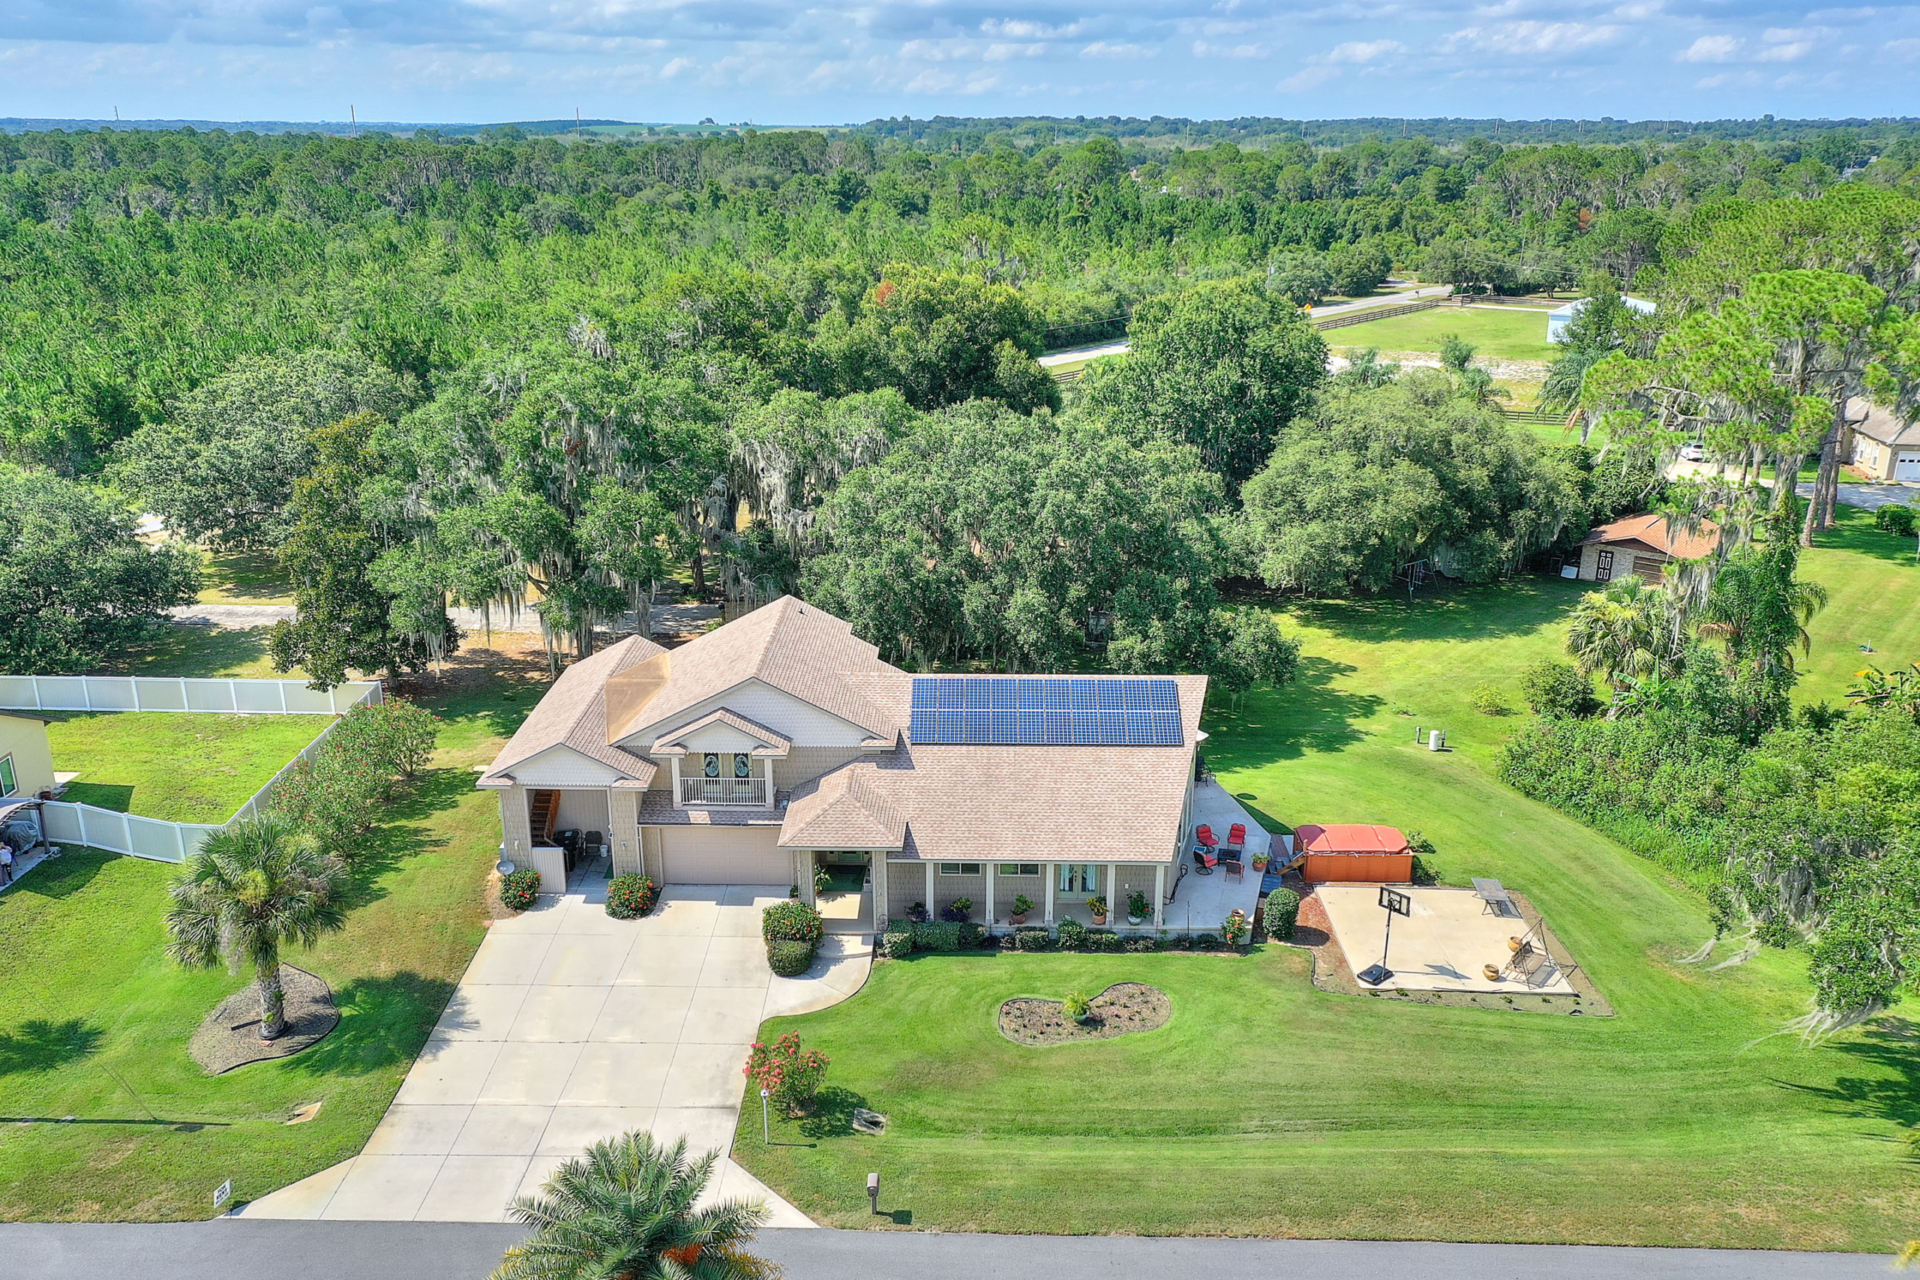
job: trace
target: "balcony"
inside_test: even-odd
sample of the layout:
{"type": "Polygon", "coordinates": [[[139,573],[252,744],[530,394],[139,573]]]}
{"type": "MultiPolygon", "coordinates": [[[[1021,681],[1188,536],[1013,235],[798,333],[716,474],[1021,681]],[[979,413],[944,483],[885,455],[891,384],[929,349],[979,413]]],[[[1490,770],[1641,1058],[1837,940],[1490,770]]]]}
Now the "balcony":
{"type": "Polygon", "coordinates": [[[767,777],[731,778],[684,778],[680,779],[679,802],[683,805],[701,805],[717,807],[754,807],[765,808],[771,806],[771,779],[767,777]]]}

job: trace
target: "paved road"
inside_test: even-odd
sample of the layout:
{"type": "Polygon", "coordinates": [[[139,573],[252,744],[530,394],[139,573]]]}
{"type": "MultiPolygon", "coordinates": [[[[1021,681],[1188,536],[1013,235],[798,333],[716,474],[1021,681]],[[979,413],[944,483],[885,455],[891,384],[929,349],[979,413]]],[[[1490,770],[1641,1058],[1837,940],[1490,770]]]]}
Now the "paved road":
{"type": "MultiPolygon", "coordinates": [[[[1920,497],[1920,485],[1909,483],[1874,483],[1843,481],[1837,486],[1837,499],[1840,503],[1871,511],[1887,505],[1905,505],[1920,497]]],[[[1701,477],[1714,475],[1718,468],[1713,464],[1676,460],[1667,469],[1668,478],[1701,477]]],[[[1801,481],[1796,483],[1796,495],[1810,500],[1813,492],[1813,482],[1801,481]]],[[[1771,488],[1773,481],[1763,476],[1760,483],[1771,488]]]]}
{"type": "MultiPolygon", "coordinates": [[[[235,630],[265,628],[296,616],[292,605],[228,604],[195,604],[174,607],[169,611],[175,623],[235,630]]],[[[510,614],[503,610],[493,612],[489,618],[475,609],[451,608],[448,615],[464,632],[479,636],[490,630],[495,633],[538,634],[540,630],[539,616],[529,609],[510,614]]],[[[656,604],[650,616],[656,635],[695,634],[708,628],[720,615],[719,607],[705,603],[656,604]]],[[[614,630],[621,635],[637,630],[636,617],[630,611],[614,621],[614,630]]]]}
{"type": "MultiPolygon", "coordinates": [[[[763,1231],[755,1251],[785,1266],[789,1280],[844,1280],[872,1276],[965,1276],[1012,1280],[1153,1280],[1204,1275],[1311,1276],[1316,1280],[1623,1280],[1843,1280],[1890,1275],[1889,1259],[1882,1255],[1370,1242],[995,1236],[902,1232],[763,1231]]],[[[0,1280],[90,1280],[121,1276],[143,1280],[480,1280],[521,1232],[511,1225],[224,1220],[158,1225],[0,1224],[0,1280]]]]}

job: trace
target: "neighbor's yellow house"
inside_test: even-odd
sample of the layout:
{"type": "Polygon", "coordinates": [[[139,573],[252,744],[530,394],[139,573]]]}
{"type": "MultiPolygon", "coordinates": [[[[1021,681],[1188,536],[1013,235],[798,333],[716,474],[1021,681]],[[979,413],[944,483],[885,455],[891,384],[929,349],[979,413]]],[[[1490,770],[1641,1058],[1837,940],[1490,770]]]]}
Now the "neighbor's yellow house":
{"type": "Polygon", "coordinates": [[[55,779],[45,719],[12,711],[0,711],[0,797],[35,796],[54,787],[55,779]]]}

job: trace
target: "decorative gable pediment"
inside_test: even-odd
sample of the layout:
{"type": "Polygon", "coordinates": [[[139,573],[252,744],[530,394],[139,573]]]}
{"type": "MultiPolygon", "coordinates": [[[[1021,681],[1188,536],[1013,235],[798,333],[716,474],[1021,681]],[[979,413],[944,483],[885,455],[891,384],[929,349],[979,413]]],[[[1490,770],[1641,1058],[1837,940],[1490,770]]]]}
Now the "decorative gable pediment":
{"type": "Polygon", "coordinates": [[[721,708],[700,716],[677,728],[663,733],[653,741],[648,751],[651,756],[665,757],[707,752],[743,752],[758,757],[785,757],[794,745],[789,737],[726,708],[721,708]]]}

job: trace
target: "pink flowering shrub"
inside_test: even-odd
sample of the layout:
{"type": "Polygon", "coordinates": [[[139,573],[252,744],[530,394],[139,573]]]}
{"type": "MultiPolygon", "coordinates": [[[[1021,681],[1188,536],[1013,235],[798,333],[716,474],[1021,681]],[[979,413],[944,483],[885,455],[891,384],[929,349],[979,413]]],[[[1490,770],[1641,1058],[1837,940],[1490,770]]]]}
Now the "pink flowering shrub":
{"type": "Polygon", "coordinates": [[[398,779],[414,775],[430,757],[439,720],[418,705],[397,698],[355,708],[340,720],[310,760],[299,761],[272,792],[270,807],[298,830],[312,837],[323,853],[350,859],[356,837],[374,823],[378,805],[392,797],[398,779]]]}
{"type": "Polygon", "coordinates": [[[745,1072],[755,1090],[762,1088],[769,1090],[771,1102],[791,1115],[803,1113],[809,1109],[824,1080],[829,1064],[827,1056],[816,1050],[804,1050],[798,1033],[786,1033],[771,1046],[757,1042],[753,1044],[745,1072]]]}

